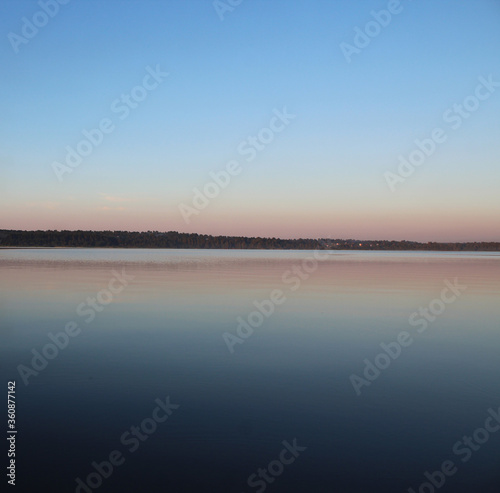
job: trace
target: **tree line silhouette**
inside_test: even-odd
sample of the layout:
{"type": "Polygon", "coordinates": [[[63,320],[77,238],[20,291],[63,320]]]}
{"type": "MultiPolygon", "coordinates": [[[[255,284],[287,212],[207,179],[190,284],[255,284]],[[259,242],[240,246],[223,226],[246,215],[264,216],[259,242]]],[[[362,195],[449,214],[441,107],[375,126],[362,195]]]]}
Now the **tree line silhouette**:
{"type": "Polygon", "coordinates": [[[50,230],[44,231],[0,230],[0,246],[7,247],[47,247],[120,248],[229,249],[279,249],[302,250],[322,249],[345,250],[418,250],[441,251],[500,251],[500,242],[484,242],[444,243],[432,242],[422,243],[410,241],[382,240],[328,239],[289,239],[231,236],[220,236],[202,235],[194,233],[181,233],[174,231],[164,232],[154,231],[140,232],[118,231],[86,231],[50,230]]]}

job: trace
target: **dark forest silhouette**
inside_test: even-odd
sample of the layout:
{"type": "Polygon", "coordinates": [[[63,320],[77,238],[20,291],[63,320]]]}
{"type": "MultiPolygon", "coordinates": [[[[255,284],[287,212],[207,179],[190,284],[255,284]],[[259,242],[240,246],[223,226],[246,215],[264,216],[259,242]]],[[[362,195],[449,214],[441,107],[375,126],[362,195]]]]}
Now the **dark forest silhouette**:
{"type": "Polygon", "coordinates": [[[173,231],[167,232],[150,231],[146,232],[106,231],[58,231],[54,230],[40,231],[0,230],[0,246],[7,247],[73,247],[148,248],[223,249],[279,249],[302,250],[322,249],[343,250],[416,250],[443,251],[500,251],[500,242],[492,242],[440,243],[434,242],[422,243],[410,241],[379,240],[329,239],[290,239],[226,236],[216,236],[182,233],[173,231]]]}

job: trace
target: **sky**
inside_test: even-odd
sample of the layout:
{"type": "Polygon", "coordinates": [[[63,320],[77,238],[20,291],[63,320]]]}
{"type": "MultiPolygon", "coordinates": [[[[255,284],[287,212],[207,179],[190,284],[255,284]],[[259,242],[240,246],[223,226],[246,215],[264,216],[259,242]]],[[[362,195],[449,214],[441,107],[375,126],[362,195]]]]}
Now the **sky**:
{"type": "Polygon", "coordinates": [[[176,0],[166,1],[72,0],[8,1],[0,2],[0,229],[172,231],[244,236],[379,239],[426,241],[500,241],[500,0],[337,0],[176,0]]]}

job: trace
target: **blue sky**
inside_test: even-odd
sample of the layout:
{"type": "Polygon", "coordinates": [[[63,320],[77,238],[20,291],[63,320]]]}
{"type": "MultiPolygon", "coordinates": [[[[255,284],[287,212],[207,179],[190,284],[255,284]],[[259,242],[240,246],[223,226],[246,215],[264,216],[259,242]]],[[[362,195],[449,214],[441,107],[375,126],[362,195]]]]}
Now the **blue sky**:
{"type": "Polygon", "coordinates": [[[455,129],[443,119],[444,112],[474,95],[481,77],[500,82],[500,1],[490,0],[462,1],[400,0],[397,14],[347,62],[340,44],[354,45],[355,27],[364,30],[378,12],[398,5],[393,1],[294,1],[244,0],[220,19],[211,1],[99,1],[69,0],[31,39],[14,47],[11,33],[21,36],[25,17],[30,23],[42,8],[39,2],[11,0],[0,3],[0,41],[2,112],[0,131],[0,229],[84,229],[173,230],[213,234],[300,237],[388,238],[427,241],[500,240],[499,224],[500,88],[495,88],[455,129]],[[83,138],[82,131],[97,127],[103,118],[111,119],[114,127],[82,162],[59,180],[51,164],[64,163],[67,146],[75,147],[83,138]],[[415,148],[415,139],[427,139],[436,127],[442,128],[447,139],[391,191],[386,173],[398,173],[399,155],[408,156],[415,148]],[[274,110],[285,109],[296,117],[247,163],[237,150],[240,143],[268,126],[274,110]],[[141,84],[150,66],[169,73],[122,121],[111,104],[141,84]],[[201,190],[211,181],[210,172],[224,169],[230,159],[240,161],[242,171],[201,210],[193,206],[194,188],[201,190]],[[197,211],[186,220],[178,207],[182,204],[197,211]]]}

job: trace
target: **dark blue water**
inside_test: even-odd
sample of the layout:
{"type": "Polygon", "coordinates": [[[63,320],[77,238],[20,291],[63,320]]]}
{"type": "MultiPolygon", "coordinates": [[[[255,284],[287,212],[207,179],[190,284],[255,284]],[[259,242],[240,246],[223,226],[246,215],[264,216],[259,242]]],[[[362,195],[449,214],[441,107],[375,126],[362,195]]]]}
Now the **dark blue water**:
{"type": "Polygon", "coordinates": [[[311,252],[120,250],[4,250],[0,250],[1,316],[0,320],[1,364],[5,395],[8,380],[16,380],[16,491],[81,492],[368,492],[500,492],[500,436],[492,416],[500,409],[500,303],[500,256],[495,254],[342,252],[318,256],[311,252]]]}

